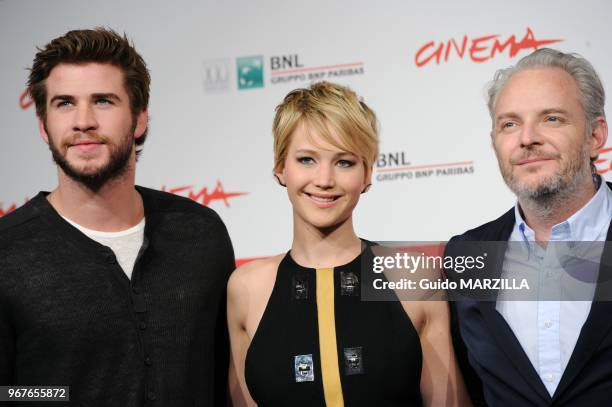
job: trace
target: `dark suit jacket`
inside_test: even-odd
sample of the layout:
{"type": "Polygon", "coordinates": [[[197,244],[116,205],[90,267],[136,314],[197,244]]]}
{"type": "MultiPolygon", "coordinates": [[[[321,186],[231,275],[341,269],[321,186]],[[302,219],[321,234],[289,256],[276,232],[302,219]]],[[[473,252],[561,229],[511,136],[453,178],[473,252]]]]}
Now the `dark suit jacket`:
{"type": "MultiPolygon", "coordinates": [[[[465,300],[452,303],[451,310],[453,338],[459,363],[469,390],[476,405],[505,406],[577,406],[581,407],[612,406],[612,301],[593,301],[591,309],[557,389],[551,397],[508,324],[496,310],[496,301],[465,300]]],[[[446,248],[446,254],[452,254],[463,241],[508,241],[515,223],[514,208],[495,220],[451,239],[446,248]]],[[[605,290],[610,290],[610,281],[612,274],[612,245],[606,243],[601,262],[596,298],[603,298],[600,294],[605,290]]],[[[492,263],[500,274],[503,263],[504,250],[498,250],[492,263]]],[[[612,227],[609,227],[606,239],[609,243],[612,239],[612,227]]]]}

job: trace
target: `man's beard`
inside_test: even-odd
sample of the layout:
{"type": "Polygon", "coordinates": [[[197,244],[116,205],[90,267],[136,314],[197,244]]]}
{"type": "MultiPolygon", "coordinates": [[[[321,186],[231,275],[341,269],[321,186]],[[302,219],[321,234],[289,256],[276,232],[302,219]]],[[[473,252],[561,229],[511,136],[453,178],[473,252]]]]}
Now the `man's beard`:
{"type": "MultiPolygon", "coordinates": [[[[543,209],[549,209],[573,195],[575,191],[583,181],[591,176],[589,147],[587,143],[584,143],[580,151],[570,156],[566,162],[562,164],[557,172],[544,178],[539,179],[535,185],[524,182],[514,176],[511,164],[500,165],[500,169],[505,182],[508,186],[516,195],[519,200],[524,203],[530,202],[543,209]]],[[[520,159],[526,159],[533,156],[547,157],[557,159],[558,156],[552,157],[534,149],[525,153],[520,159]]]]}
{"type": "MultiPolygon", "coordinates": [[[[89,171],[76,168],[69,163],[62,151],[67,152],[70,143],[64,143],[61,149],[54,143],[52,135],[47,131],[49,142],[49,147],[54,161],[63,171],[68,176],[75,181],[83,185],[93,192],[97,192],[109,181],[120,178],[126,172],[128,165],[134,146],[134,129],[131,129],[129,133],[125,135],[118,145],[112,145],[106,137],[97,135],[89,135],[88,139],[92,139],[96,141],[103,141],[109,149],[109,157],[107,163],[93,171],[89,171]]],[[[75,136],[74,141],[79,139],[75,136]]]]}

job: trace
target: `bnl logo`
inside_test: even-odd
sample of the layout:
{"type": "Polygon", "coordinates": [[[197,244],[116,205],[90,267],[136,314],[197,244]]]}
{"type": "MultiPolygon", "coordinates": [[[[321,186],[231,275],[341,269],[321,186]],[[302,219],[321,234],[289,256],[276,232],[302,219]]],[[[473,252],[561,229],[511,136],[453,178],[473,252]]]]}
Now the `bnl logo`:
{"type": "Polygon", "coordinates": [[[263,56],[259,56],[243,57],[237,58],[238,89],[241,90],[257,88],[261,88],[264,86],[263,73],[263,56]]]}

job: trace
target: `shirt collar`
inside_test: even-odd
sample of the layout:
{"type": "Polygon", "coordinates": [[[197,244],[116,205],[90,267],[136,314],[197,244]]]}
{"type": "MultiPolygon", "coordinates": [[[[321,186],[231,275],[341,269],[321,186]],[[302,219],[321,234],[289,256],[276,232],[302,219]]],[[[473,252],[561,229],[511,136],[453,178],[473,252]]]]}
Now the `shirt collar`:
{"type": "MultiPolygon", "coordinates": [[[[601,182],[595,195],[586,204],[570,217],[566,220],[552,227],[550,240],[571,241],[595,241],[600,240],[601,233],[608,228],[612,215],[612,191],[605,182],[601,182]]],[[[535,240],[535,232],[525,223],[518,201],[515,206],[515,217],[516,221],[512,240],[524,240],[531,241],[535,240]]]]}

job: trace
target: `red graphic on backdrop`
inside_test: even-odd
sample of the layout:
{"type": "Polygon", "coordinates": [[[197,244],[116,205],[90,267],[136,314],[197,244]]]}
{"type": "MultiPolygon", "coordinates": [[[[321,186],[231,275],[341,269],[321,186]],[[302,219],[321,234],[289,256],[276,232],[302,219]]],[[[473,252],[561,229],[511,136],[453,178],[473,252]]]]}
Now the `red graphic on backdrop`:
{"type": "Polygon", "coordinates": [[[33,103],[29,96],[27,89],[20,95],[19,100],[19,105],[21,109],[25,110],[29,108],[33,103]]]}
{"type": "Polygon", "coordinates": [[[607,147],[599,151],[599,157],[594,163],[597,170],[597,173],[601,174],[605,174],[612,170],[612,147],[607,147]],[[608,158],[602,158],[601,155],[608,155],[608,158]]]}
{"type": "MultiPolygon", "coordinates": [[[[229,199],[249,194],[246,192],[225,192],[225,191],[221,182],[217,181],[215,189],[209,192],[207,187],[203,187],[200,191],[196,191],[193,186],[182,186],[168,189],[164,186],[162,186],[161,190],[186,197],[204,205],[208,205],[212,202],[218,200],[223,201],[226,207],[230,207],[229,199]]],[[[0,217],[8,214],[18,208],[16,202],[6,208],[2,202],[0,202],[0,217]]]]}
{"type": "Polygon", "coordinates": [[[247,195],[249,192],[225,192],[225,191],[221,182],[218,180],[215,188],[212,192],[209,192],[207,187],[203,187],[198,193],[192,185],[175,187],[168,189],[164,186],[161,187],[162,191],[166,191],[174,194],[186,196],[188,198],[207,206],[212,202],[216,200],[220,200],[223,201],[226,207],[230,207],[229,199],[240,196],[247,195]]]}
{"type": "Polygon", "coordinates": [[[461,40],[456,40],[452,38],[445,42],[440,42],[430,41],[423,45],[415,54],[415,63],[417,67],[422,67],[433,61],[438,65],[442,62],[448,62],[451,54],[460,59],[467,57],[476,63],[482,63],[504,52],[508,49],[510,58],[516,56],[520,50],[529,49],[535,50],[539,47],[563,41],[562,39],[555,39],[537,40],[534,35],[532,30],[528,26],[526,34],[519,42],[514,34],[504,41],[501,39],[499,34],[488,35],[474,38],[470,38],[465,34],[461,40]]]}
{"type": "Polygon", "coordinates": [[[242,258],[237,258],[235,261],[236,267],[238,267],[246,263],[256,260],[268,258],[270,256],[262,256],[258,257],[242,258]]]}
{"type": "Polygon", "coordinates": [[[7,208],[5,209],[1,201],[0,203],[0,217],[4,216],[10,213],[16,209],[17,209],[17,205],[14,203],[7,208]]]}

